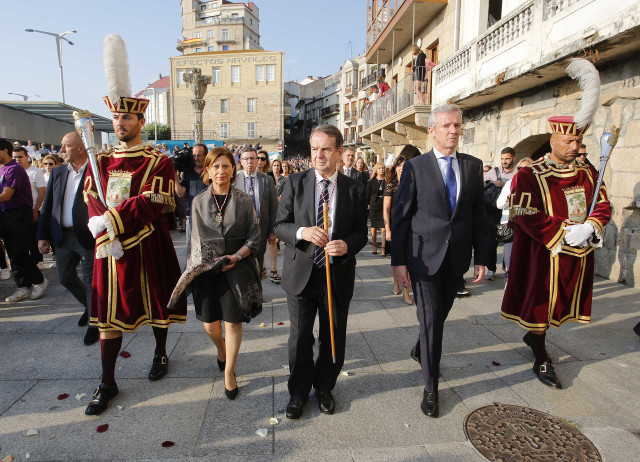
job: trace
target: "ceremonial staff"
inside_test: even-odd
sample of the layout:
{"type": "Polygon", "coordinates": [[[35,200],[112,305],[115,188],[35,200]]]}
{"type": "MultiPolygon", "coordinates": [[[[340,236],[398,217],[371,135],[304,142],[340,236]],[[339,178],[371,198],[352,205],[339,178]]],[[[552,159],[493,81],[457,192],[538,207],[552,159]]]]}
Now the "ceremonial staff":
{"type": "Polygon", "coordinates": [[[89,111],[74,111],[73,115],[75,122],[75,127],[83,142],[88,154],[88,158],[96,185],[96,189],[99,197],[103,205],[107,208],[106,202],[100,176],[100,174],[95,156],[93,143],[94,131],[94,125],[89,111]]]}
{"type": "MultiPolygon", "coordinates": [[[[330,324],[330,329],[331,347],[333,362],[335,365],[336,361],[335,343],[334,330],[334,322],[332,302],[331,281],[330,271],[329,256],[325,246],[325,262],[327,285],[328,309],[329,318],[330,324]]],[[[324,230],[328,232],[328,213],[327,204],[323,202],[323,214],[324,230]]]]}
{"type": "Polygon", "coordinates": [[[600,163],[597,182],[591,205],[589,212],[590,216],[596,205],[600,189],[602,185],[604,173],[608,161],[612,151],[616,144],[618,139],[619,130],[616,126],[612,126],[601,136],[601,150],[600,163]]]}

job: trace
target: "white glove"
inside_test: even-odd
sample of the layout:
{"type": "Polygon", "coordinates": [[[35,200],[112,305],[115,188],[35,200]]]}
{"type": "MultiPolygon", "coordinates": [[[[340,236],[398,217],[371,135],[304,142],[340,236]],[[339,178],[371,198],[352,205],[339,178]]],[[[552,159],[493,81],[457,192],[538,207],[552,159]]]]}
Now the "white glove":
{"type": "Polygon", "coordinates": [[[119,239],[116,238],[111,244],[110,249],[109,247],[108,253],[117,260],[123,256],[124,254],[123,250],[122,245],[119,239]]]}
{"type": "Polygon", "coordinates": [[[106,226],[104,222],[104,216],[95,216],[90,218],[88,223],[88,227],[94,238],[97,238],[102,231],[106,230],[106,226]]]}
{"type": "Polygon", "coordinates": [[[573,247],[583,247],[587,245],[588,239],[594,234],[594,229],[589,223],[580,224],[567,226],[565,228],[567,231],[564,238],[565,242],[569,245],[573,247]]]}

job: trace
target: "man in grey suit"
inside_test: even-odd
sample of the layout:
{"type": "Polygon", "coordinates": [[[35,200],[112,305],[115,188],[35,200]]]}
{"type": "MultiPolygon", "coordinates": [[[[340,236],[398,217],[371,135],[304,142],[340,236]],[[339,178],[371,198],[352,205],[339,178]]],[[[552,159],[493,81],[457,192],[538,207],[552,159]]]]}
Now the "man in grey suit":
{"type": "Polygon", "coordinates": [[[347,176],[354,179],[360,179],[359,173],[355,167],[355,150],[350,147],[345,147],[342,154],[343,172],[347,176]]]}
{"type": "Polygon", "coordinates": [[[420,326],[419,349],[425,386],[421,408],[428,417],[438,417],[438,384],[444,324],[455,298],[458,282],[469,267],[473,248],[474,254],[474,283],[482,281],[491,248],[484,202],[482,162],[473,156],[456,152],[462,121],[462,113],[455,105],[442,105],[433,110],[428,119],[428,129],[435,143],[432,150],[405,163],[393,212],[392,225],[392,266],[396,266],[396,276],[403,287],[409,288],[409,274],[415,298],[420,326]]]}
{"type": "Polygon", "coordinates": [[[244,192],[250,195],[253,200],[259,219],[259,224],[261,232],[261,246],[258,254],[258,258],[261,268],[263,267],[264,257],[267,241],[271,243],[275,240],[274,227],[278,205],[274,180],[268,176],[262,173],[257,171],[257,153],[254,147],[248,146],[242,150],[240,157],[243,169],[238,172],[234,186],[244,192]]]}

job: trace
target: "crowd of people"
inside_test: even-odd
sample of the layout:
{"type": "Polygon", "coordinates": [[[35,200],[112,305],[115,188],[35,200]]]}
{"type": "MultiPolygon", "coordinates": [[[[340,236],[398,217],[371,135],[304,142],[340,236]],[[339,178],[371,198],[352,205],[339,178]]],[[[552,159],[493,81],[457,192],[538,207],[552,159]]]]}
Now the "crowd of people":
{"type": "Polygon", "coordinates": [[[496,277],[498,241],[511,244],[503,262],[508,277],[500,314],[527,330],[523,338],[535,357],[532,370],[541,383],[554,388],[563,388],[546,349],[546,330],[569,321],[590,322],[595,248],[602,246],[604,228],[612,214],[605,187],[596,190],[597,170],[579,153],[588,124],[578,125],[571,116],[551,117],[550,153],[538,159],[517,161],[514,149],[503,149],[499,167],[483,166],[478,158],[456,151],[462,129],[462,111],[454,105],[444,104],[431,110],[427,124],[434,148],[425,153],[410,145],[404,146],[388,170],[381,162],[368,169],[352,148],[344,147],[341,130],[331,125],[316,125],[309,138],[311,157],[272,158],[258,146],[246,145],[234,152],[224,145],[210,150],[201,143],[191,149],[192,163],[142,142],[143,115],[149,100],[124,95],[105,97],[119,145],[98,153],[93,169],[77,132],[65,134],[61,149],[68,163],[64,166],[44,165],[49,180],[45,188],[41,170],[30,176],[27,150],[0,138],[0,236],[5,244],[17,290],[7,302],[40,298],[48,285],[32,253],[56,252],[58,279],[85,308],[78,324],[89,324],[84,343],[100,342],[102,379],[84,413],[99,415],[119,393],[115,368],[124,332],[133,332],[143,325],[151,325],[156,343],[148,378],[159,381],[170,370],[166,344],[169,325],[187,322],[187,295],[192,295],[197,319],[217,349],[216,365],[224,375],[225,396],[234,401],[240,392],[235,373],[242,342],[243,326],[262,311],[267,255],[271,283],[280,284],[286,295],[290,324],[288,343],[289,368],[287,418],[298,420],[313,388],[321,413],[334,414],[337,405],[332,392],[345,360],[348,316],[355,283],[356,256],[367,244],[370,231],[372,253],[391,257],[389,268],[394,294],[415,305],[420,328],[411,356],[420,363],[425,384],[420,409],[431,418],[439,417],[438,389],[444,325],[473,257],[473,283],[496,277]],[[172,213],[181,199],[185,201],[186,267],[182,272],[169,230],[172,213]],[[316,316],[319,322],[317,355],[314,351],[316,316]],[[281,276],[276,267],[280,249],[283,260],[281,276]],[[82,263],[82,281],[76,274],[82,263]]]}

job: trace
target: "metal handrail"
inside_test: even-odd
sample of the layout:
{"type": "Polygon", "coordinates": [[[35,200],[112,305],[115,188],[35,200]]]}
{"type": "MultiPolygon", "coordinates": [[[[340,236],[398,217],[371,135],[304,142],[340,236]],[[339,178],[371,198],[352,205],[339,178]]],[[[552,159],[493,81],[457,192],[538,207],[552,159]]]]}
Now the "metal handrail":
{"type": "MultiPolygon", "coordinates": [[[[382,95],[377,97],[370,105],[366,103],[362,111],[362,116],[364,120],[364,128],[365,130],[391,117],[405,109],[418,103],[414,90],[414,82],[413,73],[408,74],[395,85],[382,95]]],[[[428,88],[425,88],[425,92],[426,104],[430,104],[428,88]]],[[[431,83],[430,79],[425,81],[430,87],[431,83]]]]}

